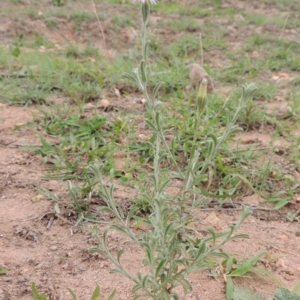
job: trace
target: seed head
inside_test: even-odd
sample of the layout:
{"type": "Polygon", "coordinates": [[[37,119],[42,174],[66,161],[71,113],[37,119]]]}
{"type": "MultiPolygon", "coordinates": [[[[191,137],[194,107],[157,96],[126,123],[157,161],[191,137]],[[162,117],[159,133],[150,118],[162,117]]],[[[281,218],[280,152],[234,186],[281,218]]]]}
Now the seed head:
{"type": "Polygon", "coordinates": [[[187,67],[191,69],[189,75],[191,83],[193,86],[198,88],[203,79],[206,78],[208,82],[207,87],[207,91],[208,93],[213,92],[214,88],[214,85],[212,80],[205,70],[203,69],[201,65],[196,63],[193,63],[187,66],[187,67]]]}

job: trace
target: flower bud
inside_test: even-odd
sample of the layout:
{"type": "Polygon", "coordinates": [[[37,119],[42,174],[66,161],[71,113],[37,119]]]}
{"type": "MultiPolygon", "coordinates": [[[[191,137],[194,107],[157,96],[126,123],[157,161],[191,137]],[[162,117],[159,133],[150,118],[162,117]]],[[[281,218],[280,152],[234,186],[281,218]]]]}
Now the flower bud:
{"type": "Polygon", "coordinates": [[[208,80],[204,77],[201,82],[199,88],[197,95],[197,108],[199,113],[203,112],[204,109],[206,105],[207,96],[207,92],[208,80]]]}

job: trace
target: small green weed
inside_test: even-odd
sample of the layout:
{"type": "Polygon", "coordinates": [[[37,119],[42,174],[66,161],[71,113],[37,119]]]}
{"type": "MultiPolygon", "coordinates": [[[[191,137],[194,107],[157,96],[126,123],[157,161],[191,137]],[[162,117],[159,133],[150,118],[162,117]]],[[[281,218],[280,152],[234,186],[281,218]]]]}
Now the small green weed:
{"type": "Polygon", "coordinates": [[[69,20],[78,23],[93,21],[96,19],[96,16],[92,13],[88,11],[78,10],[71,12],[71,14],[69,16],[69,20]]]}
{"type": "Polygon", "coordinates": [[[51,0],[51,3],[55,6],[60,6],[58,7],[65,5],[65,0],[51,0]]]}
{"type": "Polygon", "coordinates": [[[132,19],[132,17],[128,16],[117,16],[119,17],[114,17],[112,18],[112,22],[116,28],[120,28],[129,27],[133,26],[132,19]]]}
{"type": "MultiPolygon", "coordinates": [[[[34,282],[31,287],[32,294],[35,300],[48,300],[48,298],[44,295],[38,292],[38,291],[34,282]]],[[[98,300],[100,295],[100,287],[98,286],[96,286],[95,290],[94,290],[90,299],[91,300],[98,300]]],[[[68,288],[68,290],[70,293],[73,299],[74,300],[78,300],[78,298],[74,291],[72,289],[68,288]]],[[[116,294],[116,290],[114,290],[107,299],[108,300],[112,300],[114,299],[116,294]]]]}
{"type": "Polygon", "coordinates": [[[165,21],[162,22],[161,26],[164,27],[171,28],[175,30],[182,31],[193,32],[197,32],[202,28],[201,23],[196,21],[196,20],[189,18],[182,18],[181,20],[165,21]]]}
{"type": "Polygon", "coordinates": [[[46,17],[44,21],[46,25],[49,29],[54,29],[59,27],[59,23],[56,19],[49,17],[47,19],[46,17]]]}
{"type": "Polygon", "coordinates": [[[0,275],[5,275],[8,271],[9,270],[5,267],[2,267],[0,264],[0,275]]]}
{"type": "Polygon", "coordinates": [[[24,4],[24,1],[22,0],[10,0],[11,3],[16,4],[24,4]]]}
{"type": "MultiPolygon", "coordinates": [[[[115,137],[113,131],[110,131],[106,118],[96,114],[91,118],[83,119],[80,114],[76,114],[67,116],[62,119],[53,113],[43,110],[42,112],[45,116],[44,123],[45,129],[49,135],[60,137],[60,143],[57,145],[51,145],[43,138],[41,137],[42,147],[36,148],[35,152],[44,156],[46,161],[54,159],[53,164],[54,162],[59,169],[69,168],[72,166],[71,171],[81,175],[84,167],[84,162],[92,161],[96,158],[99,159],[106,158],[107,153],[113,150],[115,137]],[[79,156],[81,160],[77,160],[79,156]]],[[[111,163],[108,159],[105,163],[112,167],[111,163]]]]}
{"type": "Polygon", "coordinates": [[[235,288],[233,282],[233,278],[238,277],[248,277],[249,273],[253,273],[259,276],[265,277],[269,277],[277,283],[280,284],[276,277],[264,268],[256,267],[258,260],[266,253],[264,252],[256,255],[240,263],[238,263],[236,259],[232,257],[230,257],[222,262],[222,270],[224,269],[226,281],[226,299],[229,300],[234,299],[234,292],[235,288]]]}
{"type": "Polygon", "coordinates": [[[179,41],[175,42],[169,46],[169,48],[168,52],[174,57],[186,58],[190,56],[194,53],[198,53],[199,46],[199,42],[193,35],[185,34],[179,41]]]}
{"type": "Polygon", "coordinates": [[[34,20],[38,19],[39,18],[38,11],[34,9],[30,9],[26,11],[28,12],[27,13],[28,17],[34,20]]]}

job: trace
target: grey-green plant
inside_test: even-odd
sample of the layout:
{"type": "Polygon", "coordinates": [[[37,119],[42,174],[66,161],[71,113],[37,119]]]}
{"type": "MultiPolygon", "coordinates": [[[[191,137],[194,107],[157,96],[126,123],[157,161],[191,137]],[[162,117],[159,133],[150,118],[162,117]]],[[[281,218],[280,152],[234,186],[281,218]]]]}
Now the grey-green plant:
{"type": "Polygon", "coordinates": [[[132,290],[135,300],[143,297],[160,300],[165,299],[179,299],[178,288],[181,287],[185,293],[193,289],[187,277],[191,273],[209,266],[209,259],[218,258],[228,259],[228,255],[220,250],[223,245],[233,239],[246,238],[245,234],[235,234],[245,219],[252,212],[247,208],[243,208],[239,221],[226,232],[217,234],[213,229],[209,229],[209,236],[203,239],[196,238],[187,227],[193,220],[192,211],[188,211],[188,203],[195,205],[204,192],[199,186],[207,177],[207,171],[214,161],[223,144],[234,134],[242,130],[236,124],[241,113],[245,106],[245,100],[250,97],[255,89],[254,85],[245,86],[236,109],[233,113],[224,105],[224,110],[227,120],[224,130],[217,136],[208,132],[200,142],[200,126],[206,126],[207,98],[207,81],[203,80],[195,97],[196,107],[193,123],[193,134],[190,151],[186,166],[179,165],[176,154],[173,150],[173,140],[170,144],[166,138],[168,132],[165,128],[165,118],[158,93],[164,82],[158,82],[151,93],[148,87],[149,77],[149,62],[148,58],[149,44],[147,40],[147,29],[150,13],[150,7],[149,0],[141,3],[142,11],[142,58],[140,66],[125,76],[135,83],[143,93],[146,103],[147,116],[146,123],[152,132],[153,138],[150,144],[153,154],[153,172],[149,175],[151,179],[148,188],[141,196],[151,209],[151,213],[145,221],[149,227],[149,231],[141,235],[132,230],[131,221],[136,213],[136,209],[125,211],[114,197],[114,188],[113,175],[108,179],[104,175],[102,164],[96,162],[90,167],[90,171],[93,175],[94,186],[102,187],[96,191],[106,203],[99,211],[110,213],[115,218],[110,228],[123,234],[141,249],[146,256],[142,262],[147,268],[146,275],[139,272],[132,274],[125,267],[122,262],[123,249],[119,250],[116,257],[109,247],[109,230],[101,234],[96,226],[92,227],[93,235],[100,246],[91,249],[92,252],[98,252],[106,257],[114,264],[114,268],[111,272],[125,276],[134,283],[132,290]],[[175,179],[182,181],[181,191],[175,196],[169,195],[166,188],[175,179]],[[201,149],[202,145],[207,145],[208,151],[205,157],[202,157],[201,149]]]}
{"type": "Polygon", "coordinates": [[[300,295],[295,292],[296,291],[291,291],[285,288],[280,288],[275,291],[274,297],[267,297],[264,295],[250,289],[239,287],[234,287],[234,290],[232,300],[300,300],[300,295]]]}
{"type": "Polygon", "coordinates": [[[289,290],[286,288],[281,288],[276,290],[273,300],[300,300],[300,295],[295,292],[293,292],[289,290]]]}
{"type": "Polygon", "coordinates": [[[272,299],[267,299],[265,296],[250,289],[245,288],[241,287],[234,287],[233,296],[232,295],[232,300],[270,300],[272,299]]]}

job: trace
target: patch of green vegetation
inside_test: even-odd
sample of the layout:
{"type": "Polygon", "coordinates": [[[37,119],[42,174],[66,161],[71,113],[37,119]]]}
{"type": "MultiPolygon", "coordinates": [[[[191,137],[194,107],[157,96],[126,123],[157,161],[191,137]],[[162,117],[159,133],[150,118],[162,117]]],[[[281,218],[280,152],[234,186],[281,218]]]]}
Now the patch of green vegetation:
{"type": "Polygon", "coordinates": [[[114,24],[115,28],[117,28],[132,27],[133,25],[133,21],[132,23],[133,17],[134,16],[130,16],[131,15],[127,16],[116,16],[112,18],[112,23],[114,24]]]}
{"type": "Polygon", "coordinates": [[[50,18],[45,18],[44,23],[45,21],[46,26],[50,29],[55,29],[59,27],[59,22],[54,18],[48,17],[50,18]]]}
{"type": "Polygon", "coordinates": [[[192,16],[196,18],[213,17],[226,17],[235,15],[239,10],[235,8],[235,9],[227,7],[222,7],[222,6],[219,0],[212,1],[200,1],[202,2],[195,5],[183,5],[175,2],[169,3],[160,2],[156,5],[150,8],[154,11],[158,11],[164,15],[172,15],[177,14],[181,16],[192,16]]]}
{"type": "Polygon", "coordinates": [[[217,5],[212,10],[212,7],[205,9],[205,6],[197,5],[196,7],[190,6],[186,6],[185,11],[185,15],[190,15],[197,18],[203,18],[207,17],[216,18],[223,18],[227,19],[228,17],[231,18],[235,15],[239,13],[241,11],[237,8],[223,7],[221,7],[217,5]]]}
{"type": "Polygon", "coordinates": [[[283,28],[286,22],[285,19],[279,17],[269,16],[271,15],[267,16],[265,14],[261,14],[245,13],[244,16],[247,21],[249,24],[253,24],[257,26],[272,25],[274,25],[278,27],[279,28],[283,28]]]}
{"type": "Polygon", "coordinates": [[[69,16],[69,20],[78,23],[93,21],[97,18],[96,17],[95,14],[89,11],[79,10],[75,10],[71,12],[69,16]]]}
{"type": "Polygon", "coordinates": [[[249,80],[253,80],[259,73],[262,70],[263,66],[262,62],[258,60],[254,60],[248,56],[245,56],[239,53],[234,53],[226,52],[231,61],[231,64],[219,70],[215,74],[217,79],[223,82],[230,83],[235,83],[240,84],[244,83],[246,79],[249,80]]]}
{"type": "Polygon", "coordinates": [[[193,32],[199,32],[202,27],[201,21],[185,17],[178,20],[162,21],[161,24],[162,27],[174,29],[175,30],[193,32]]]}
{"type": "Polygon", "coordinates": [[[259,51],[261,55],[257,56],[260,61],[261,66],[263,69],[267,69],[271,71],[277,71],[287,69],[291,71],[298,71],[299,69],[300,62],[299,58],[297,54],[300,50],[300,46],[299,43],[292,41],[286,41],[281,38],[276,37],[278,36],[273,37],[269,35],[259,35],[257,34],[248,39],[248,40],[243,49],[248,52],[259,51]]]}
{"type": "MultiPolygon", "coordinates": [[[[277,94],[277,85],[274,83],[264,82],[260,82],[258,85],[258,90],[255,96],[255,99],[258,101],[269,100],[273,100],[277,94]]],[[[262,78],[266,75],[261,75],[261,79],[262,78]]]]}
{"type": "Polygon", "coordinates": [[[263,14],[257,14],[247,13],[245,14],[244,15],[246,20],[249,24],[253,24],[257,26],[265,26],[269,25],[276,26],[280,30],[276,36],[277,38],[282,34],[280,31],[297,27],[300,25],[300,21],[298,15],[293,13],[290,13],[285,16],[287,17],[276,17],[271,15],[267,16],[263,14]]]}
{"type": "Polygon", "coordinates": [[[26,80],[16,79],[12,81],[11,79],[3,79],[0,81],[1,95],[3,96],[3,100],[0,102],[5,102],[11,104],[26,105],[24,106],[35,104],[45,104],[46,102],[47,92],[44,91],[42,87],[31,85],[31,80],[26,80]]]}
{"type": "MultiPolygon", "coordinates": [[[[100,97],[101,88],[106,77],[106,87],[112,86],[118,82],[122,81],[122,72],[119,70],[130,70],[133,65],[135,57],[130,57],[127,55],[120,56],[112,62],[108,62],[102,58],[98,49],[90,45],[80,49],[70,45],[62,52],[55,50],[55,53],[50,52],[42,53],[33,51],[29,53],[22,51],[23,43],[22,39],[11,51],[18,52],[18,65],[22,66],[23,72],[33,72],[32,85],[42,85],[46,88],[48,85],[50,92],[55,90],[55,92],[74,97],[75,102],[80,100],[87,101],[100,97]]],[[[0,58],[3,62],[3,66],[12,66],[11,62],[14,58],[4,51],[0,52],[0,58]]],[[[42,46],[44,42],[42,37],[37,37],[34,43],[42,46]]],[[[19,67],[15,70],[10,70],[8,74],[11,78],[12,73],[18,72],[19,67]]],[[[33,41],[26,41],[27,45],[32,45],[33,41]]],[[[16,90],[12,89],[11,96],[16,90]]]]}
{"type": "Polygon", "coordinates": [[[297,45],[293,43],[283,43],[285,44],[278,47],[276,47],[272,48],[268,55],[268,59],[269,63],[268,65],[270,70],[272,71],[276,71],[284,69],[288,69],[292,71],[296,71],[300,70],[300,59],[298,55],[297,55],[295,51],[299,51],[300,49],[300,45],[297,45]]]}
{"type": "MultiPolygon", "coordinates": [[[[33,282],[31,286],[31,289],[34,300],[48,300],[48,299],[44,294],[40,293],[39,292],[34,282],[33,282]]],[[[100,293],[100,287],[97,285],[92,294],[90,300],[95,300],[99,299],[100,293]]],[[[77,300],[78,299],[76,294],[71,288],[67,288],[70,293],[73,299],[73,300],[77,300]]],[[[113,300],[116,294],[116,290],[114,290],[107,299],[108,300],[113,300]]]]}
{"type": "Polygon", "coordinates": [[[195,53],[199,53],[199,38],[196,37],[190,34],[186,34],[178,40],[174,42],[168,46],[167,53],[173,57],[174,57],[181,59],[185,58],[184,59],[192,57],[195,53]]]}
{"type": "Polygon", "coordinates": [[[268,34],[254,34],[245,42],[244,49],[247,51],[251,51],[265,49],[270,47],[274,42],[274,36],[272,36],[268,34]]]}
{"type": "MultiPolygon", "coordinates": [[[[64,58],[64,55],[58,56],[52,53],[45,53],[37,51],[27,52],[23,52],[22,46],[12,49],[12,55],[4,51],[0,51],[0,60],[2,60],[10,67],[15,63],[15,68],[6,69],[7,74],[7,78],[4,77],[0,82],[2,89],[2,95],[9,99],[13,103],[24,104],[45,103],[48,96],[54,93],[70,97],[75,103],[91,101],[97,99],[101,96],[101,88],[104,78],[97,67],[89,57],[93,54],[93,60],[98,60],[99,64],[102,59],[95,49],[91,47],[86,47],[80,54],[80,61],[73,57],[64,58]],[[14,58],[17,49],[19,54],[14,58]]],[[[44,44],[44,39],[38,35],[34,43],[39,47],[44,44]]]]}
{"type": "Polygon", "coordinates": [[[101,57],[98,49],[91,45],[87,45],[84,49],[81,50],[77,47],[72,45],[68,45],[64,50],[64,52],[67,58],[73,58],[77,59],[91,57],[100,59],[101,57]]]}
{"type": "Polygon", "coordinates": [[[226,42],[225,38],[219,36],[213,35],[209,35],[203,38],[204,47],[203,45],[204,52],[205,51],[209,51],[218,49],[223,51],[227,49],[226,42]]]}
{"type": "Polygon", "coordinates": [[[44,15],[45,18],[56,18],[67,19],[68,17],[68,11],[66,7],[65,6],[63,7],[52,7],[45,10],[44,15]]]}
{"type": "Polygon", "coordinates": [[[186,65],[178,61],[174,56],[172,60],[171,56],[168,62],[163,61],[153,66],[152,71],[153,80],[149,82],[153,87],[157,81],[161,81],[165,84],[162,85],[162,91],[166,92],[166,97],[169,97],[170,92],[171,93],[177,96],[182,95],[183,90],[188,83],[187,76],[187,69],[186,65]]]}
{"type": "Polygon", "coordinates": [[[53,44],[46,39],[43,35],[39,34],[38,33],[35,37],[35,41],[34,42],[37,47],[45,46],[46,47],[51,47],[53,44]]]}
{"type": "Polygon", "coordinates": [[[0,68],[4,70],[9,70],[12,66],[11,67],[12,63],[13,57],[7,54],[7,51],[3,48],[5,47],[0,46],[0,68]]]}
{"type": "Polygon", "coordinates": [[[27,13],[28,17],[34,20],[38,19],[39,18],[38,11],[35,9],[31,8],[31,9],[26,10],[26,15],[27,13]]]}
{"type": "Polygon", "coordinates": [[[290,148],[291,150],[291,151],[288,156],[289,156],[289,160],[299,168],[300,168],[300,139],[298,136],[297,138],[293,138],[292,144],[290,148]]]}
{"type": "Polygon", "coordinates": [[[270,7],[274,6],[282,11],[288,11],[289,13],[292,11],[296,11],[300,12],[300,4],[296,2],[298,1],[282,0],[262,0],[262,2],[267,4],[271,6],[270,7]]]}
{"type": "Polygon", "coordinates": [[[186,8],[185,6],[174,2],[170,3],[159,2],[158,5],[152,6],[151,9],[153,11],[159,11],[164,14],[168,15],[176,13],[179,14],[179,13],[184,14],[186,10],[186,8]]]}
{"type": "Polygon", "coordinates": [[[65,4],[65,0],[51,0],[51,3],[55,6],[59,6],[59,7],[64,5],[65,4]]]}
{"type": "Polygon", "coordinates": [[[25,4],[23,0],[11,0],[9,1],[13,4],[25,4]]]}
{"type": "MultiPolygon", "coordinates": [[[[41,139],[43,146],[35,150],[38,153],[45,157],[46,161],[51,160],[56,166],[59,171],[64,170],[71,175],[71,179],[75,176],[80,176],[84,173],[85,164],[94,159],[104,159],[108,153],[113,153],[114,146],[116,137],[113,136],[113,131],[104,128],[110,128],[105,117],[95,114],[92,117],[86,118],[79,114],[74,114],[63,116],[62,113],[56,114],[60,111],[58,109],[51,111],[43,110],[44,117],[43,122],[43,126],[48,134],[52,136],[58,136],[60,140],[59,145],[51,145],[43,138],[41,139]]],[[[106,159],[105,162],[109,171],[111,169],[114,161],[106,159]]],[[[67,175],[64,179],[70,179],[67,175]]]]}
{"type": "Polygon", "coordinates": [[[298,77],[296,78],[292,81],[292,85],[295,86],[299,86],[300,84],[300,78],[298,77]]]}
{"type": "MultiPolygon", "coordinates": [[[[130,6],[134,6],[129,2],[131,1],[126,1],[124,4],[124,0],[95,0],[95,2],[97,2],[109,4],[120,4],[130,6]]],[[[87,2],[90,0],[81,0],[79,1],[87,2]]]]}

